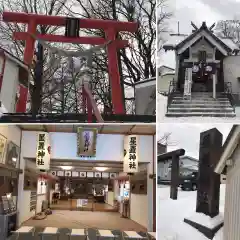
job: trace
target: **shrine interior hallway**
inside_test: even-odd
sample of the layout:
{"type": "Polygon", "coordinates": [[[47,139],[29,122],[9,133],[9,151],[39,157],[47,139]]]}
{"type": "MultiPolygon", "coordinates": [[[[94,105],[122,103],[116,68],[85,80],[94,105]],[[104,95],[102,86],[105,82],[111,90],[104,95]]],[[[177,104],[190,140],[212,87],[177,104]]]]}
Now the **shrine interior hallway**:
{"type": "MultiPolygon", "coordinates": [[[[113,234],[120,235],[118,239],[115,240],[122,240],[121,231],[137,231],[140,235],[145,236],[147,229],[131,220],[130,219],[122,218],[119,213],[111,212],[98,212],[80,211],[58,210],[54,210],[52,215],[48,215],[46,219],[40,220],[33,220],[31,219],[23,223],[22,226],[34,226],[36,230],[35,231],[35,237],[29,237],[29,239],[39,240],[39,237],[37,233],[42,231],[46,227],[55,227],[59,228],[60,234],[59,240],[68,240],[68,236],[65,234],[70,232],[69,228],[70,229],[77,228],[83,228],[88,229],[89,235],[89,240],[96,240],[96,229],[107,229],[112,230],[113,234]]],[[[15,240],[16,236],[12,235],[8,240],[15,240]]],[[[18,240],[28,240],[28,236],[23,239],[20,236],[18,240]]],[[[52,239],[56,240],[52,236],[51,240],[52,239]]],[[[48,240],[48,238],[45,239],[48,240]]]]}

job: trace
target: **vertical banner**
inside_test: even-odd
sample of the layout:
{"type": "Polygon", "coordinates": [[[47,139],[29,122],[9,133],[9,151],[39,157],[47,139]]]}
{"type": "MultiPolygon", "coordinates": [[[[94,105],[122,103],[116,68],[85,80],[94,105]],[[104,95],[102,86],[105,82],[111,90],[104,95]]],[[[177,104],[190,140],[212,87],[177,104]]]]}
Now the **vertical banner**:
{"type": "Polygon", "coordinates": [[[138,150],[139,140],[139,136],[135,135],[128,135],[130,136],[125,136],[124,141],[124,172],[131,173],[139,172],[138,171],[138,150]]]}
{"type": "Polygon", "coordinates": [[[37,142],[37,148],[36,159],[36,163],[37,169],[44,170],[49,170],[50,168],[50,154],[51,150],[50,143],[49,134],[46,132],[40,132],[38,133],[37,142]]]}
{"type": "Polygon", "coordinates": [[[77,155],[80,156],[95,157],[96,155],[96,146],[97,136],[98,130],[96,129],[78,128],[77,133],[77,155]]]}

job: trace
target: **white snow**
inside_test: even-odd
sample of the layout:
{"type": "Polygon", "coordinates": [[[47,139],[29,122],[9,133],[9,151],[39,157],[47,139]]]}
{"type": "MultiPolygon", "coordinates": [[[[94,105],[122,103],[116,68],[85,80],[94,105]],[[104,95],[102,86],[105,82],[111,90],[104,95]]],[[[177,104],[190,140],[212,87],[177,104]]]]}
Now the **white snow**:
{"type": "MultiPolygon", "coordinates": [[[[174,240],[209,240],[204,235],[194,228],[188,224],[184,222],[184,218],[192,215],[193,217],[196,209],[196,201],[197,191],[183,191],[179,190],[178,195],[178,199],[174,200],[170,199],[170,186],[159,186],[157,192],[157,200],[158,204],[157,213],[157,228],[158,240],[165,240],[169,239],[174,240]]],[[[217,221],[223,216],[225,196],[225,185],[223,184],[221,185],[220,204],[220,217],[216,217],[213,221],[217,221]]],[[[197,214],[199,222],[203,220],[203,218],[208,219],[208,218],[203,217],[199,214],[197,214]]],[[[221,238],[217,238],[214,240],[222,240],[221,238]]],[[[217,236],[221,234],[218,232],[217,236]]]]}
{"type": "Polygon", "coordinates": [[[172,46],[174,47],[178,45],[180,43],[189,36],[187,35],[181,35],[175,34],[171,34],[168,38],[168,40],[163,44],[167,46],[172,46]]]}
{"type": "Polygon", "coordinates": [[[216,123],[232,123],[238,121],[240,122],[240,107],[236,107],[235,109],[236,117],[232,118],[216,117],[171,117],[166,117],[165,115],[167,111],[167,97],[162,95],[158,93],[157,96],[157,107],[156,105],[157,111],[157,122],[160,123],[165,123],[170,122],[179,123],[181,122],[186,123],[195,122],[199,123],[200,120],[203,123],[215,122],[216,123]]]}
{"type": "Polygon", "coordinates": [[[216,217],[212,218],[202,213],[199,213],[195,212],[189,216],[186,216],[187,219],[197,223],[205,226],[211,229],[215,228],[217,226],[222,223],[223,223],[224,217],[222,214],[217,215],[216,217]]]}

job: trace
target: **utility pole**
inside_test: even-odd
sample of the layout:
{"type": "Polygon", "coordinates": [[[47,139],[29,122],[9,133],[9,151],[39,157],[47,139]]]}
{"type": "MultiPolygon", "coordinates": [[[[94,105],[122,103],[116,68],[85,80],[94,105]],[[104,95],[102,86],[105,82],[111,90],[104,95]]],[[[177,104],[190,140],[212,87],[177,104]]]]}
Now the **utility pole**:
{"type": "Polygon", "coordinates": [[[41,109],[42,97],[42,87],[43,83],[42,79],[43,73],[43,47],[41,43],[39,41],[37,44],[37,50],[36,55],[37,59],[36,60],[36,64],[34,70],[34,83],[32,95],[32,115],[35,116],[38,114],[40,109],[41,109]]]}

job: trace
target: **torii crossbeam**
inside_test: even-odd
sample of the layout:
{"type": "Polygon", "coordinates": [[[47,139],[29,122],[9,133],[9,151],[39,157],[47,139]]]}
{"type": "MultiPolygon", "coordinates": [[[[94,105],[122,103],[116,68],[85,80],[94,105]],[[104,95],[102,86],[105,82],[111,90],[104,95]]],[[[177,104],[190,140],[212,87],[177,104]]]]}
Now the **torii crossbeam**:
{"type": "MultiPolygon", "coordinates": [[[[44,34],[37,34],[37,25],[60,26],[65,26],[66,22],[66,17],[58,16],[51,16],[23,13],[3,12],[3,21],[7,22],[22,23],[27,24],[27,32],[14,32],[13,37],[17,40],[24,40],[26,44],[24,52],[24,62],[30,66],[32,62],[34,52],[35,40],[32,36],[33,34],[39,39],[51,42],[76,43],[77,44],[103,45],[110,41],[112,42],[107,45],[108,67],[109,77],[111,88],[113,110],[114,114],[125,114],[124,105],[124,99],[122,99],[120,77],[118,64],[117,49],[123,48],[128,46],[128,41],[124,40],[120,40],[116,38],[118,33],[122,31],[127,32],[136,32],[138,28],[138,23],[130,22],[122,22],[111,20],[85,19],[80,19],[80,29],[102,29],[105,33],[105,38],[90,36],[82,36],[75,38],[71,38],[60,35],[44,34]]],[[[16,112],[25,112],[28,92],[27,86],[20,85],[20,95],[16,110],[16,112]]]]}

